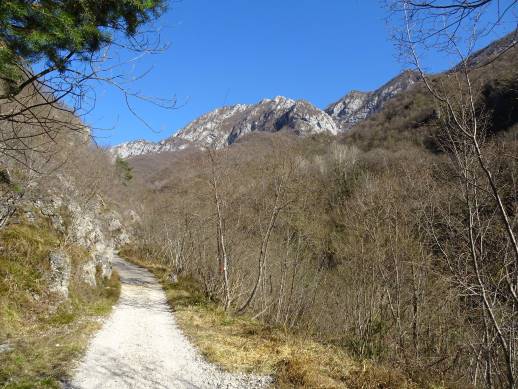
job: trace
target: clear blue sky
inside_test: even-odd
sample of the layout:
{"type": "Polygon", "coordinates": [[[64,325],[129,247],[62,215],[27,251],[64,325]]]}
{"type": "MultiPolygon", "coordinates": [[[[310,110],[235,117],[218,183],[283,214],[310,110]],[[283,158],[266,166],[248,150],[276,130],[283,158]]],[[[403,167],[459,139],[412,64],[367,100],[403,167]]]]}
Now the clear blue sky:
{"type": "MultiPolygon", "coordinates": [[[[296,99],[305,99],[322,108],[352,90],[373,90],[400,72],[406,66],[396,57],[396,50],[389,38],[389,28],[386,23],[386,11],[378,0],[179,0],[171,1],[169,10],[157,24],[163,28],[162,39],[171,45],[164,54],[147,56],[127,70],[129,75],[136,75],[152,67],[152,71],[142,80],[135,82],[132,88],[140,90],[143,94],[165,97],[177,96],[178,110],[163,110],[148,104],[138,104],[137,111],[154,129],[149,129],[129,112],[121,95],[113,89],[105,86],[98,87],[96,109],[85,117],[91,126],[109,129],[95,132],[100,144],[115,144],[136,139],[158,140],[166,138],[200,115],[223,105],[242,103],[254,103],[263,98],[281,95],[296,99]]],[[[431,65],[438,70],[446,65],[436,58],[431,65]]]]}

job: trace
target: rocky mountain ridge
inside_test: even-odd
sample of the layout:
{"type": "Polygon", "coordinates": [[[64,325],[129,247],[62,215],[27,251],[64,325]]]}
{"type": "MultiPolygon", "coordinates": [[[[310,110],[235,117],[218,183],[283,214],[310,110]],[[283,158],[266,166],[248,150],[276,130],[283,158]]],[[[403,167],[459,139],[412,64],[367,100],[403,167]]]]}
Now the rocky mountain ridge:
{"type": "Polygon", "coordinates": [[[125,159],[147,154],[153,154],[184,149],[190,146],[190,142],[179,139],[176,141],[171,141],[165,140],[158,142],[152,142],[141,139],[125,143],[112,147],[108,150],[111,155],[125,159]]]}
{"type": "Polygon", "coordinates": [[[123,158],[127,158],[150,153],[157,153],[180,150],[189,147],[204,148],[211,147],[220,148],[230,145],[243,136],[256,131],[267,132],[287,131],[301,136],[327,132],[333,135],[337,135],[339,131],[334,121],[328,114],[304,100],[295,100],[280,96],[270,99],[264,99],[254,105],[242,104],[222,107],[203,115],[190,123],[171,137],[157,143],[139,140],[121,144],[110,149],[111,154],[123,158]]]}
{"type": "Polygon", "coordinates": [[[287,131],[300,136],[304,136],[321,133],[327,133],[334,135],[349,129],[357,123],[367,118],[381,109],[385,103],[398,94],[410,88],[418,79],[417,73],[410,71],[405,71],[375,91],[371,92],[352,91],[323,111],[305,100],[295,100],[281,96],[270,99],[264,99],[256,104],[240,104],[218,108],[196,119],[172,136],[159,142],[151,142],[143,140],[137,140],[121,144],[113,147],[109,150],[112,155],[124,158],[130,158],[142,155],[181,150],[189,147],[202,148],[212,147],[221,148],[232,144],[245,135],[256,131],[261,132],[268,132],[287,131]]]}
{"type": "Polygon", "coordinates": [[[184,149],[189,147],[202,148],[213,147],[220,148],[230,145],[246,134],[254,132],[268,132],[287,131],[300,136],[327,133],[333,135],[350,130],[355,125],[380,111],[387,102],[397,95],[411,88],[420,79],[417,72],[406,70],[373,92],[352,91],[323,110],[304,100],[295,100],[281,96],[270,99],[264,99],[254,105],[242,104],[222,107],[201,116],[190,123],[171,137],[156,143],[143,140],[138,140],[121,144],[113,147],[109,150],[112,155],[127,158],[148,154],[153,154],[184,149]]]}
{"type": "MultiPolygon", "coordinates": [[[[303,100],[294,100],[279,96],[272,99],[265,99],[254,105],[240,104],[219,108],[196,119],[172,136],[160,142],[155,143],[142,140],[125,143],[112,147],[109,152],[123,158],[128,158],[146,154],[180,150],[189,147],[205,148],[211,146],[219,148],[232,144],[244,135],[253,132],[275,132],[284,130],[303,136],[326,132],[335,135],[349,130],[354,126],[382,110],[386,103],[396,96],[412,88],[420,79],[419,72],[406,70],[372,92],[352,91],[322,110],[303,100]]],[[[515,46],[518,40],[518,29],[473,54],[468,61],[471,66],[475,66],[515,46]]]]}

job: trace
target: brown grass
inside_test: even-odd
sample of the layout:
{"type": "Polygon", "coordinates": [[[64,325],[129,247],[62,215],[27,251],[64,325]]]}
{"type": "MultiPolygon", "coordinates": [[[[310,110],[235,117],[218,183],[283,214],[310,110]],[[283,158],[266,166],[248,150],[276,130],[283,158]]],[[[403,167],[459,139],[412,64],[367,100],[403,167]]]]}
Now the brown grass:
{"type": "Polygon", "coordinates": [[[48,253],[60,245],[60,239],[47,226],[41,224],[36,226],[20,225],[13,225],[1,232],[0,239],[1,244],[0,257],[0,345],[9,345],[10,351],[0,353],[0,388],[60,388],[60,381],[66,378],[73,364],[85,350],[90,335],[100,327],[99,317],[108,313],[120,294],[120,284],[116,272],[109,281],[98,278],[98,288],[88,287],[80,281],[77,269],[86,259],[87,253],[78,247],[64,247],[72,260],[73,269],[68,300],[62,302],[48,291],[48,253]]]}
{"type": "Polygon", "coordinates": [[[343,349],[336,346],[322,344],[310,337],[295,334],[282,329],[270,327],[244,316],[238,316],[224,311],[221,307],[207,299],[201,292],[194,280],[185,277],[174,285],[167,281],[168,267],[138,259],[132,250],[125,250],[120,254],[132,262],[150,269],[162,283],[169,302],[173,309],[179,326],[208,360],[229,371],[247,372],[271,375],[275,377],[275,386],[279,388],[349,388],[353,389],[388,388],[418,388],[400,372],[365,361],[354,360],[343,349]]]}

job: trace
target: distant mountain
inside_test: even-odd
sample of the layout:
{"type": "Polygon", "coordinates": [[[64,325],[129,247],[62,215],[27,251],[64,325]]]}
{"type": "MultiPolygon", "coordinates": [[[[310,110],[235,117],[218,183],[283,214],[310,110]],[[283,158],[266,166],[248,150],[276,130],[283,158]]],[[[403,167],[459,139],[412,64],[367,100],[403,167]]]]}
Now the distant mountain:
{"type": "Polygon", "coordinates": [[[244,135],[254,132],[272,132],[285,131],[303,136],[327,132],[336,135],[339,131],[333,119],[326,113],[304,100],[294,100],[279,96],[272,99],[265,99],[254,105],[241,104],[219,108],[200,117],[189,124],[173,136],[158,143],[149,142],[142,140],[125,143],[114,147],[110,150],[112,154],[125,158],[134,157],[139,155],[184,149],[190,146],[200,148],[213,147],[222,148],[235,142],[244,135]]]}
{"type": "Polygon", "coordinates": [[[377,112],[381,110],[385,103],[398,94],[407,90],[419,80],[419,73],[407,70],[397,76],[381,87],[372,92],[351,91],[342,98],[325,109],[325,111],[334,119],[338,126],[342,131],[346,130],[377,112]]]}
{"type": "MultiPolygon", "coordinates": [[[[210,146],[221,148],[232,144],[246,134],[254,132],[270,132],[285,131],[302,136],[322,133],[337,134],[346,131],[383,111],[386,104],[400,94],[404,96],[421,79],[418,72],[406,70],[376,90],[370,92],[352,91],[323,110],[304,100],[294,100],[279,96],[272,99],[265,99],[254,105],[240,104],[219,108],[198,118],[169,138],[157,143],[140,140],[122,144],[110,149],[111,153],[126,158],[149,154],[180,150],[190,147],[205,148],[210,146]]],[[[515,49],[518,42],[518,29],[473,54],[468,60],[469,66],[475,66],[492,61],[498,55],[515,49]]],[[[512,67],[513,64],[508,64],[503,67],[512,67]]],[[[458,69],[458,64],[452,71],[458,69]]]]}

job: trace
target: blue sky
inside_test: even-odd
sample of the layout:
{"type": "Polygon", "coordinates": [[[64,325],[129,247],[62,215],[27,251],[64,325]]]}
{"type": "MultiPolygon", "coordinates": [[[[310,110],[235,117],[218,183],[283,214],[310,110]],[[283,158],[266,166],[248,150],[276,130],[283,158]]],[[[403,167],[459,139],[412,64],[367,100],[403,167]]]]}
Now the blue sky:
{"type": "MultiPolygon", "coordinates": [[[[131,67],[124,68],[127,76],[132,77],[151,69],[145,78],[134,82],[131,88],[144,94],[168,98],[176,96],[178,105],[176,110],[164,110],[149,104],[134,102],[135,111],[153,128],[148,128],[129,112],[122,95],[114,89],[103,85],[97,87],[97,99],[95,109],[84,118],[89,125],[106,130],[94,130],[98,142],[107,146],[135,139],[159,140],[166,138],[200,115],[223,105],[242,103],[254,103],[263,98],[281,95],[296,99],[305,99],[322,108],[352,90],[374,90],[407,67],[399,59],[390,37],[385,10],[378,0],[178,0],[171,2],[169,10],[157,23],[161,30],[161,39],[171,45],[165,53],[144,57],[131,67]]],[[[430,62],[431,70],[443,69],[448,64],[439,57],[430,62]]]]}

